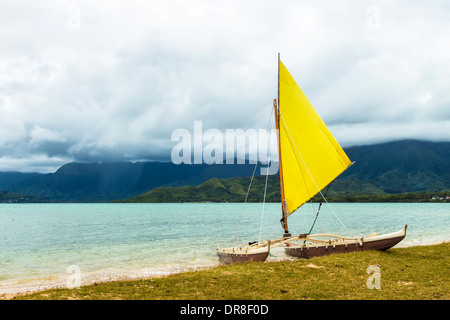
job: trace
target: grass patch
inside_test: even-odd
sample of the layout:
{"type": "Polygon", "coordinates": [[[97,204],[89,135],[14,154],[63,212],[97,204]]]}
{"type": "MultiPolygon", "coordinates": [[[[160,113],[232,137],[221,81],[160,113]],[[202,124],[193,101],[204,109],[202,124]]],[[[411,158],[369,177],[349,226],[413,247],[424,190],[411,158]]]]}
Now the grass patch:
{"type": "Polygon", "coordinates": [[[16,297],[16,299],[59,300],[79,299],[100,300],[237,300],[369,300],[450,300],[450,289],[448,273],[450,242],[437,245],[392,249],[385,252],[374,251],[326,256],[307,260],[301,259],[290,261],[223,265],[205,270],[176,274],[165,277],[142,280],[109,282],[86,286],[76,289],[54,289],[16,297]],[[378,265],[380,269],[381,289],[368,289],[367,284],[368,275],[367,268],[372,265],[378,265]]]}

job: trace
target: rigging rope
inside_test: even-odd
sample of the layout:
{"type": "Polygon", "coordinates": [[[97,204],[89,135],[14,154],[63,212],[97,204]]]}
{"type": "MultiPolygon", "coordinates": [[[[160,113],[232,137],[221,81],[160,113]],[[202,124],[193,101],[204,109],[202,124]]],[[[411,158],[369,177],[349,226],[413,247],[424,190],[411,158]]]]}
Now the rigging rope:
{"type": "MultiPolygon", "coordinates": [[[[264,193],[263,202],[261,218],[260,227],[260,231],[259,238],[258,242],[260,243],[261,241],[262,229],[264,213],[265,202],[266,196],[267,186],[269,169],[267,169],[266,172],[265,186],[264,193]]],[[[269,160],[268,165],[268,167],[271,162],[269,160]]],[[[270,155],[269,158],[270,160],[270,155]]]]}
{"type": "MultiPolygon", "coordinates": [[[[248,187],[246,195],[243,206],[241,210],[240,216],[233,236],[232,244],[234,244],[236,239],[236,235],[239,228],[245,206],[247,202],[248,197],[251,186],[254,179],[255,174],[258,163],[258,159],[257,159],[253,172],[250,183],[248,187]]],[[[259,239],[261,239],[262,223],[263,216],[264,212],[264,205],[265,201],[267,184],[267,179],[269,170],[267,167],[266,174],[266,182],[264,194],[263,209],[261,220],[260,233],[260,235],[259,239]]],[[[263,141],[265,140],[267,136],[267,132],[272,118],[272,114],[273,112],[271,110],[269,119],[267,124],[266,129],[265,135],[263,141]]],[[[269,155],[268,167],[271,162],[270,157],[269,155]]],[[[260,140],[260,146],[262,142],[260,140]]],[[[259,148],[258,151],[260,150],[259,148]]]]}
{"type": "Polygon", "coordinates": [[[244,209],[247,202],[248,195],[253,181],[256,170],[258,163],[258,161],[255,165],[251,179],[244,202],[240,215],[237,226],[236,225],[235,231],[233,237],[232,244],[236,243],[235,242],[236,234],[239,228],[241,219],[243,214],[244,209]]]}
{"type": "MultiPolygon", "coordinates": [[[[309,234],[311,234],[312,231],[316,222],[317,220],[318,222],[318,218],[322,204],[322,200],[319,204],[315,218],[311,227],[308,233],[309,234]]],[[[332,182],[329,184],[328,184],[327,188],[324,193],[324,197],[325,197],[329,189],[332,182]]],[[[322,233],[324,233],[322,228],[319,221],[319,226],[320,228],[322,233]]],[[[313,205],[312,198],[311,200],[311,205],[313,205]]],[[[314,207],[313,208],[314,210],[314,207]]],[[[315,210],[314,211],[315,213],[315,210]]]]}
{"type": "MultiPolygon", "coordinates": [[[[266,175],[264,193],[262,209],[260,225],[260,230],[258,243],[262,242],[261,241],[262,230],[264,214],[265,204],[266,195],[267,187],[269,172],[269,168],[271,164],[271,148],[270,150],[271,143],[269,143],[269,148],[268,161],[266,171],[266,175]]],[[[270,115],[263,140],[264,141],[268,142],[267,135],[270,123],[271,123],[272,116],[272,112],[271,111],[270,115]]]]}

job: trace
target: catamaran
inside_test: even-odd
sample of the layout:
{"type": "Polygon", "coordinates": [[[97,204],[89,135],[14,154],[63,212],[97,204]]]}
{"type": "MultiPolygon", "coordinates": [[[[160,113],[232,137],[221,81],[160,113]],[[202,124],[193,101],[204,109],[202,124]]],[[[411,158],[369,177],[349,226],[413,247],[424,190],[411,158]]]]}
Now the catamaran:
{"type": "Polygon", "coordinates": [[[400,230],[392,233],[380,235],[374,233],[364,236],[343,236],[325,233],[319,234],[311,234],[312,226],[309,233],[293,235],[289,232],[288,223],[288,217],[318,193],[329,206],[322,191],[327,186],[343,172],[353,164],[341,147],[280,59],[278,53],[278,98],[273,101],[277,138],[281,199],[281,209],[282,217],[280,221],[284,232],[283,236],[275,240],[251,242],[234,247],[224,248],[218,247],[217,252],[219,259],[222,263],[231,263],[253,261],[265,261],[272,248],[283,246],[287,255],[303,258],[308,258],[336,253],[344,253],[369,250],[386,250],[394,246],[406,237],[407,224],[400,230]]]}

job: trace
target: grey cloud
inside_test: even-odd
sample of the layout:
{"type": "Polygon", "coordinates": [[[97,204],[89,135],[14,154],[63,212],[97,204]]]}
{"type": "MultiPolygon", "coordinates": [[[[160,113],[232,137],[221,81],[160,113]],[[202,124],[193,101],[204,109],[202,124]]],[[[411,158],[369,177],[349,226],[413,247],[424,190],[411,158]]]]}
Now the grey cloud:
{"type": "Polygon", "coordinates": [[[67,28],[67,5],[41,0],[28,7],[20,0],[11,5],[0,5],[0,26],[9,32],[0,35],[3,45],[0,58],[0,171],[17,165],[20,171],[45,171],[69,161],[168,160],[174,143],[170,141],[172,131],[178,128],[193,130],[193,121],[202,120],[204,129],[265,128],[272,111],[272,99],[276,97],[276,54],[280,51],[284,63],[340,142],[346,146],[405,138],[417,138],[450,140],[448,125],[450,119],[449,108],[450,63],[447,56],[449,23],[445,17],[449,7],[441,3],[394,2],[380,3],[381,21],[379,30],[369,30],[366,24],[368,4],[357,1],[347,1],[345,7],[336,8],[333,2],[313,3],[301,1],[231,1],[217,3],[198,1],[178,2],[176,7],[170,1],[114,2],[86,5],[80,2],[80,29],[67,28]]]}

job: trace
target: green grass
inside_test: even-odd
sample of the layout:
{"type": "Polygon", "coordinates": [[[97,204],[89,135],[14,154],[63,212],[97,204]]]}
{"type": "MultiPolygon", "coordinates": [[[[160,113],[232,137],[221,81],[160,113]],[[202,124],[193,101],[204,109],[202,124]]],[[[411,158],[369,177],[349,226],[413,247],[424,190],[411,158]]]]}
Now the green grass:
{"type": "Polygon", "coordinates": [[[110,282],[84,286],[79,289],[54,289],[16,297],[16,299],[44,299],[57,300],[61,299],[118,300],[133,300],[137,299],[156,300],[243,300],[302,300],[306,299],[321,300],[442,300],[450,300],[449,268],[450,242],[438,245],[391,249],[385,252],[374,251],[326,256],[305,260],[225,265],[199,271],[176,274],[165,277],[142,280],[110,282]],[[380,265],[381,289],[368,289],[367,282],[369,275],[366,268],[373,265],[380,265]]]}

